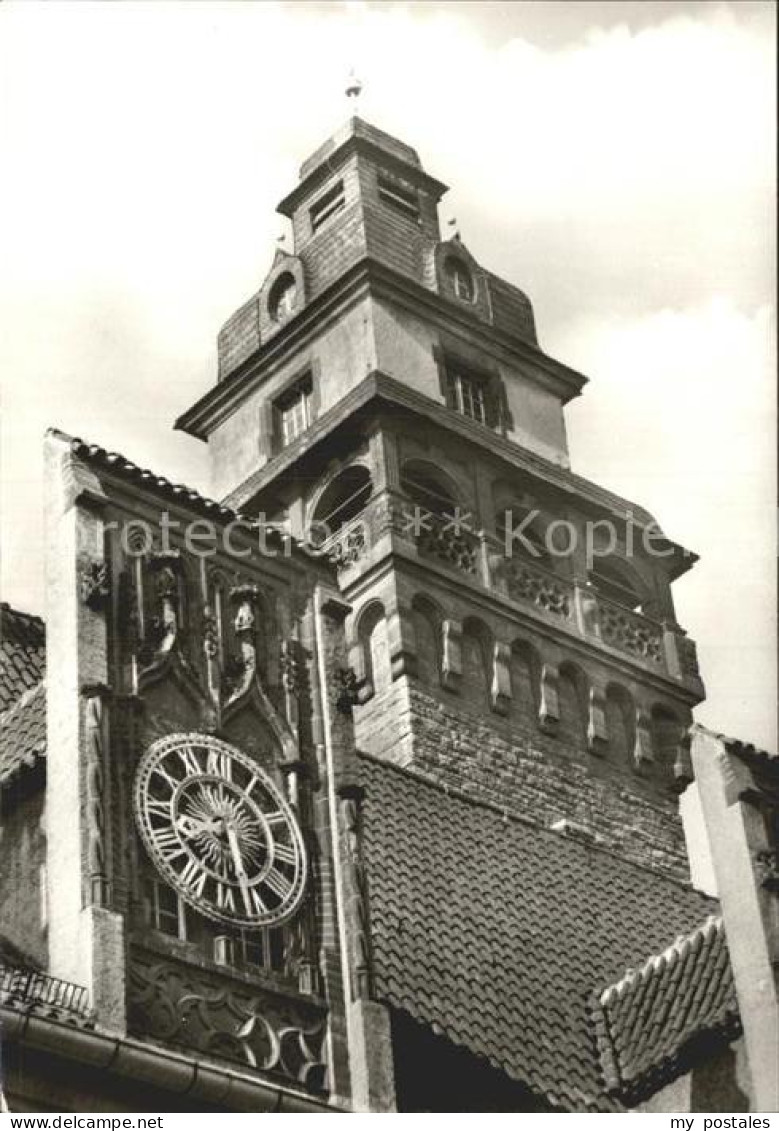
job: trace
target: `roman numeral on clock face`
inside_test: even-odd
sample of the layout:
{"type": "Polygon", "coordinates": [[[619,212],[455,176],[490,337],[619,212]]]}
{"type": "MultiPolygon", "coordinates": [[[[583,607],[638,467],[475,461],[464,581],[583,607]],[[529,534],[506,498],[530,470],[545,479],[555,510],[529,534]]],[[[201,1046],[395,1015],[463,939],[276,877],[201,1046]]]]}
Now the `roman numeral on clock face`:
{"type": "Polygon", "coordinates": [[[198,897],[202,896],[207,879],[207,875],[198,862],[194,860],[189,860],[184,868],[179,875],[179,881],[189,887],[198,897]]]}
{"type": "Polygon", "coordinates": [[[272,869],[265,878],[263,882],[280,900],[284,900],[291,889],[291,885],[288,880],[279,873],[272,869]]]}
{"type": "Polygon", "coordinates": [[[290,865],[297,864],[297,854],[293,848],[284,844],[276,843],[273,850],[274,856],[276,859],[290,865]]]}
{"type": "Polygon", "coordinates": [[[184,850],[177,834],[173,829],[167,828],[155,832],[155,842],[160,851],[169,859],[174,858],[182,854],[184,850]]]}
{"type": "Polygon", "coordinates": [[[207,760],[206,771],[207,773],[227,780],[232,782],[232,760],[228,754],[220,750],[209,750],[207,760]]]}
{"type": "Polygon", "coordinates": [[[230,911],[235,913],[234,894],[232,888],[217,882],[216,893],[216,900],[218,908],[223,911],[230,911]]]}
{"type": "Polygon", "coordinates": [[[184,766],[186,774],[192,776],[197,776],[202,774],[202,768],[192,748],[190,747],[183,747],[178,752],[179,757],[184,766]]]}

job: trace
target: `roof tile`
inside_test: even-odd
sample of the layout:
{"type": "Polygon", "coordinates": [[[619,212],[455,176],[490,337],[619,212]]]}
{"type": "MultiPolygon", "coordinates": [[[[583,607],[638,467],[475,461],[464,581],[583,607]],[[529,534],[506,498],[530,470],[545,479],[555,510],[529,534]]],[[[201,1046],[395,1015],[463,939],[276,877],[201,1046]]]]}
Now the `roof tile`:
{"type": "Polygon", "coordinates": [[[659,1058],[664,1071],[674,1071],[673,1052],[689,1034],[707,1026],[718,1010],[734,1005],[720,961],[728,959],[722,943],[704,933],[696,950],[696,927],[718,907],[713,899],[599,849],[524,822],[438,786],[416,774],[362,756],[361,765],[365,788],[365,849],[369,878],[376,996],[444,1034],[544,1096],[549,1103],[571,1110],[622,1110],[626,1102],[618,1087],[606,1088],[625,1066],[643,1068],[659,1058]],[[674,933],[689,936],[691,945],[684,976],[683,1011],[674,1008],[670,993],[685,946],[663,953],[674,933]],[[601,997],[619,1004],[619,1027],[609,1028],[616,1005],[592,1007],[597,986],[601,997]],[[624,973],[633,961],[653,950],[659,956],[633,975],[624,973]]]}

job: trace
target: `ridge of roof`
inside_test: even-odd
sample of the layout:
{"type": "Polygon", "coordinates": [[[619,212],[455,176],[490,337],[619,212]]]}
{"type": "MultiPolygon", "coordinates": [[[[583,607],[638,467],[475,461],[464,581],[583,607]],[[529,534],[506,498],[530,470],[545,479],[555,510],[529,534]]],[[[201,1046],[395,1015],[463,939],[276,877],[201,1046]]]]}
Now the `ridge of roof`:
{"type": "Polygon", "coordinates": [[[36,628],[45,629],[45,624],[42,617],[37,614],[25,611],[18,608],[5,601],[0,601],[0,626],[5,618],[11,617],[12,623],[19,621],[31,628],[36,628]]]}
{"type": "Polygon", "coordinates": [[[26,689],[17,700],[0,713],[0,786],[6,788],[20,775],[37,767],[45,757],[47,744],[46,717],[46,687],[44,679],[40,679],[35,685],[26,689]]]}
{"type": "Polygon", "coordinates": [[[599,996],[599,1004],[604,1007],[609,1007],[635,990],[641,982],[653,976],[661,975],[675,964],[684,961],[694,950],[710,940],[719,931],[724,930],[722,917],[711,915],[696,930],[685,935],[680,935],[665,949],[647,959],[643,965],[636,969],[628,969],[621,978],[604,989],[599,996]]]}
{"type": "Polygon", "coordinates": [[[8,710],[24,692],[38,684],[45,674],[45,643],[46,637],[45,624],[39,616],[15,608],[6,601],[0,604],[0,712],[8,710]]]}
{"type": "Polygon", "coordinates": [[[604,1082],[608,1093],[632,1105],[690,1069],[707,1043],[716,1038],[735,1039],[742,1030],[722,917],[710,915],[700,927],[678,938],[668,947],[647,959],[640,968],[628,970],[621,978],[593,996],[590,1007],[604,1082]]]}
{"type": "Polygon", "coordinates": [[[716,739],[724,744],[729,753],[744,759],[753,759],[774,764],[779,763],[779,753],[758,746],[750,742],[727,735],[721,732],[715,731],[696,722],[692,726],[690,730],[693,735],[698,734],[705,735],[716,739]]]}

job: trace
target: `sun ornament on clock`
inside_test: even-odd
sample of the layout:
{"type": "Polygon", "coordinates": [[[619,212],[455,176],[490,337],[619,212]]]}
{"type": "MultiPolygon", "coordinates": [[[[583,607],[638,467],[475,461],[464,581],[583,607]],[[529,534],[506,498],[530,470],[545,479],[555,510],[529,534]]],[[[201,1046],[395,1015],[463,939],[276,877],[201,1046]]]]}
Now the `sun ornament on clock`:
{"type": "Polygon", "coordinates": [[[296,817],[274,782],[251,758],[228,743],[207,734],[172,734],[153,743],[140,760],[135,779],[135,817],[142,840],[156,868],[193,908],[210,919],[236,927],[255,929],[282,924],[296,912],[304,895],[307,867],[303,839],[296,817]]]}

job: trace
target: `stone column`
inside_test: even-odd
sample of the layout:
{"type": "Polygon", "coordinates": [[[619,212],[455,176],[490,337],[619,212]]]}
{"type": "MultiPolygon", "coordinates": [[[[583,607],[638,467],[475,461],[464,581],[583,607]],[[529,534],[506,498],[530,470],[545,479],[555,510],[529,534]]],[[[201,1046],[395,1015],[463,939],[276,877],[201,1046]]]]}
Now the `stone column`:
{"type": "Polygon", "coordinates": [[[109,564],[106,558],[104,514],[108,500],[98,476],[72,453],[69,439],[51,432],[45,446],[47,545],[46,603],[47,643],[47,886],[50,974],[86,987],[100,1027],[116,1033],[125,1032],[124,923],[122,916],[111,910],[110,857],[108,850],[106,787],[110,757],[110,697],[107,643],[111,601],[109,564]]]}

